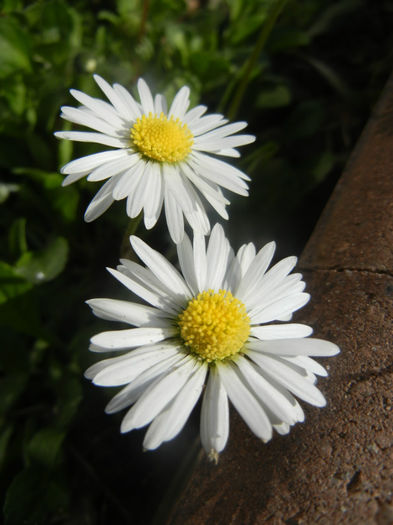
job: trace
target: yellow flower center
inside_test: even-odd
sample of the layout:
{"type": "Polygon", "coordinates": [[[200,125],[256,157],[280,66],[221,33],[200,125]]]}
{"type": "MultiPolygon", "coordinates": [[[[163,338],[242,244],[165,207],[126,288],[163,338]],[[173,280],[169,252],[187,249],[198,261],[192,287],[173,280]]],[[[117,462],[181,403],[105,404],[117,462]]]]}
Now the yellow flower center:
{"type": "Polygon", "coordinates": [[[160,115],[150,113],[137,119],[130,132],[130,136],[133,144],[138,151],[143,155],[158,162],[176,163],[186,158],[189,154],[194,141],[193,136],[187,125],[181,122],[179,118],[168,118],[162,111],[160,115]]]}
{"type": "Polygon", "coordinates": [[[197,354],[203,359],[208,362],[225,359],[239,352],[248,338],[250,331],[250,321],[243,303],[232,295],[230,291],[220,290],[217,294],[212,290],[200,292],[195,298],[190,300],[187,306],[177,319],[181,337],[185,346],[189,347],[192,352],[197,354]]]}

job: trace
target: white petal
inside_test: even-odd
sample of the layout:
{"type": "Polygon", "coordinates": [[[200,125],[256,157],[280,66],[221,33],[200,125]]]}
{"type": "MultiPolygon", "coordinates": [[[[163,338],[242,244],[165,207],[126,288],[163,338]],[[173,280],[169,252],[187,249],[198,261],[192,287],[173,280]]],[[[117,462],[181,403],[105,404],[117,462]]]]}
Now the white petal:
{"type": "Polygon", "coordinates": [[[172,305],[173,301],[165,295],[162,292],[159,288],[151,286],[151,282],[146,282],[146,277],[142,280],[137,274],[136,276],[126,275],[122,272],[113,269],[107,268],[110,273],[127,288],[144,300],[157,308],[162,309],[170,314],[176,314],[176,309],[174,309],[172,305]]]}
{"type": "Polygon", "coordinates": [[[124,125],[123,119],[119,117],[119,115],[113,106],[104,101],[90,96],[78,90],[72,89],[71,88],[70,92],[73,97],[88,108],[98,116],[106,121],[113,126],[122,128],[124,125]]]}
{"type": "Polygon", "coordinates": [[[262,301],[267,305],[272,301],[272,297],[277,293],[278,287],[284,284],[286,276],[290,273],[296,264],[297,260],[296,256],[291,256],[282,260],[272,267],[265,275],[261,274],[255,279],[254,284],[250,286],[243,297],[243,301],[247,303],[249,309],[251,309],[262,301]]]}
{"type": "Polygon", "coordinates": [[[227,149],[223,149],[219,150],[216,154],[222,156],[226,156],[234,158],[238,158],[241,156],[239,152],[236,149],[232,148],[225,148],[227,149]]]}
{"type": "Polygon", "coordinates": [[[177,244],[181,242],[183,238],[184,234],[184,222],[182,210],[174,197],[168,190],[167,185],[165,185],[164,190],[164,195],[165,213],[168,229],[171,237],[174,243],[177,244]]]}
{"type": "MultiPolygon", "coordinates": [[[[238,251],[236,256],[240,264],[241,272],[241,277],[244,277],[254,259],[256,255],[256,249],[254,243],[249,243],[241,246],[238,251]]],[[[265,249],[267,245],[266,244],[265,249]]],[[[275,250],[275,244],[274,247],[275,250]]],[[[262,264],[262,262],[259,263],[262,264]]]]}
{"type": "Polygon", "coordinates": [[[201,233],[206,236],[210,231],[210,223],[203,205],[198,195],[188,180],[189,179],[183,179],[183,182],[187,191],[191,198],[193,203],[193,207],[192,211],[183,210],[186,218],[193,230],[201,233]]]}
{"type": "MultiPolygon", "coordinates": [[[[163,354],[163,359],[173,355],[178,355],[179,352],[176,346],[171,343],[166,342],[156,345],[146,346],[131,350],[124,354],[102,360],[93,364],[85,371],[84,376],[88,379],[92,380],[102,371],[114,365],[123,364],[127,364],[135,359],[139,362],[141,355],[144,358],[149,355],[155,355],[159,357],[161,356],[161,351],[163,354]]],[[[89,349],[95,352],[101,350],[96,345],[90,344],[89,349]]],[[[161,357],[157,361],[157,362],[161,361],[161,357]]]]}
{"type": "Polygon", "coordinates": [[[63,174],[78,174],[82,172],[88,173],[99,166],[108,162],[116,160],[128,156],[128,151],[123,149],[117,150],[111,150],[89,155],[72,161],[63,166],[60,171],[63,174]]]}
{"type": "Polygon", "coordinates": [[[248,341],[247,346],[264,353],[285,356],[308,355],[308,356],[329,357],[337,354],[341,351],[338,346],[331,342],[315,338],[304,338],[300,339],[280,339],[268,341],[248,341]]]}
{"type": "Polygon", "coordinates": [[[195,233],[193,242],[194,260],[194,267],[195,275],[199,293],[206,289],[207,266],[206,251],[205,244],[205,240],[204,236],[198,233],[195,233]]]}
{"type": "MultiPolygon", "coordinates": [[[[95,363],[86,370],[84,374],[85,378],[92,380],[101,372],[111,366],[117,364],[122,363],[126,363],[130,358],[131,352],[112,358],[108,358],[95,363]]],[[[96,351],[96,345],[90,345],[88,350],[96,351]]],[[[132,352],[138,352],[138,350],[133,350],[132,352]]]]}
{"type": "Polygon", "coordinates": [[[230,201],[224,197],[220,188],[216,185],[210,182],[203,179],[186,163],[181,163],[181,169],[184,175],[189,179],[202,194],[206,198],[210,197],[220,202],[225,205],[230,204],[230,201]]]}
{"type": "Polygon", "coordinates": [[[136,328],[103,332],[92,337],[91,342],[96,345],[100,346],[109,350],[113,350],[129,348],[155,343],[176,335],[177,332],[175,328],[170,327],[164,328],[145,327],[141,328],[136,328]]]}
{"type": "Polygon", "coordinates": [[[144,241],[135,236],[131,236],[130,239],[132,246],[138,256],[150,269],[157,278],[164,283],[166,287],[170,288],[174,293],[187,299],[191,298],[191,293],[180,273],[176,270],[172,264],[168,262],[166,258],[158,252],[149,247],[144,241]]]}
{"type": "Polygon", "coordinates": [[[243,129],[247,126],[247,122],[237,122],[235,123],[228,124],[217,129],[204,134],[199,136],[195,141],[195,143],[200,144],[207,142],[213,141],[217,138],[228,137],[226,136],[232,135],[243,129]]]}
{"type": "Polygon", "coordinates": [[[235,135],[228,137],[220,138],[216,139],[212,138],[209,142],[205,142],[201,144],[194,143],[192,150],[209,152],[218,154],[221,149],[225,149],[236,148],[240,146],[249,144],[255,141],[256,137],[252,135],[235,135]]]}
{"type": "Polygon", "coordinates": [[[288,322],[292,320],[293,315],[292,314],[288,314],[288,315],[279,316],[275,319],[278,321],[284,322],[288,322]]]}
{"type": "Polygon", "coordinates": [[[207,364],[201,364],[171,402],[152,422],[145,436],[143,444],[145,449],[152,450],[160,446],[164,441],[168,441],[172,439],[181,431],[200,396],[207,371],[207,364]]]}
{"type": "Polygon", "coordinates": [[[297,414],[293,405],[267,380],[258,372],[256,367],[244,357],[241,357],[236,360],[236,364],[239,368],[243,376],[250,386],[260,401],[279,419],[291,425],[297,422],[297,414]]]}
{"type": "Polygon", "coordinates": [[[313,359],[307,356],[300,355],[293,357],[285,357],[284,359],[295,364],[304,368],[308,371],[314,374],[324,377],[328,376],[327,370],[321,365],[313,359]]]}
{"type": "Polygon", "coordinates": [[[108,99],[120,115],[127,115],[128,111],[128,108],[123,99],[116,91],[116,90],[111,87],[109,83],[104,80],[104,79],[97,74],[93,75],[94,79],[102,91],[104,92],[108,99]]]}
{"type": "Polygon", "coordinates": [[[176,245],[179,263],[183,276],[192,293],[192,295],[196,295],[198,292],[198,287],[194,268],[193,249],[189,237],[186,235],[184,235],[182,242],[176,245]]]}
{"type": "Polygon", "coordinates": [[[69,185],[77,181],[86,176],[89,172],[90,171],[82,171],[84,172],[76,173],[72,174],[65,177],[62,182],[62,186],[64,187],[69,185]]]}
{"type": "Polygon", "coordinates": [[[207,272],[206,287],[217,291],[222,288],[223,282],[227,269],[228,258],[230,251],[229,243],[220,224],[216,224],[213,229],[210,236],[207,252],[207,272]]]}
{"type": "Polygon", "coordinates": [[[163,200],[163,188],[162,177],[160,167],[157,163],[152,163],[146,182],[145,190],[144,217],[144,221],[146,229],[152,228],[156,223],[161,212],[163,200]]]}
{"type": "Polygon", "coordinates": [[[191,159],[188,161],[192,168],[198,175],[200,177],[202,177],[208,181],[218,185],[240,195],[247,196],[248,194],[248,187],[246,183],[240,178],[236,177],[229,173],[225,170],[218,171],[214,171],[207,167],[204,162],[199,162],[199,157],[198,160],[191,159]]]}
{"type": "Polygon", "coordinates": [[[201,200],[199,196],[192,186],[187,180],[185,184],[189,186],[189,193],[193,199],[194,205],[194,210],[191,212],[184,211],[184,214],[187,220],[194,231],[198,231],[204,235],[208,235],[210,232],[210,223],[206,212],[201,200]]]}
{"type": "Polygon", "coordinates": [[[183,119],[183,122],[187,124],[189,126],[202,116],[206,111],[207,110],[207,106],[199,105],[187,112],[183,119]]]}
{"type": "Polygon", "coordinates": [[[100,318],[128,323],[138,327],[141,326],[154,326],[160,328],[166,327],[169,323],[162,311],[148,306],[127,301],[105,298],[98,298],[85,301],[91,307],[94,314],[100,318]]]}
{"type": "Polygon", "coordinates": [[[257,324],[270,322],[282,317],[299,309],[309,301],[310,295],[306,293],[299,293],[291,296],[280,299],[261,309],[256,309],[248,313],[252,324],[257,324]]]}
{"type": "Polygon", "coordinates": [[[230,364],[220,364],[217,364],[218,372],[230,399],[234,406],[254,434],[265,442],[269,441],[272,436],[272,427],[268,417],[258,401],[239,375],[236,369],[230,364]]]}
{"type": "Polygon", "coordinates": [[[227,394],[215,367],[211,367],[208,380],[202,403],[201,414],[201,425],[200,432],[202,445],[209,456],[213,459],[217,459],[217,454],[221,452],[225,447],[229,436],[229,407],[227,394]]]}
{"type": "Polygon", "coordinates": [[[113,84],[113,88],[119,97],[121,97],[127,109],[124,114],[125,117],[135,120],[141,116],[141,110],[140,105],[136,102],[132,96],[124,87],[119,84],[113,84]]]}
{"type": "Polygon", "coordinates": [[[136,154],[130,154],[126,156],[116,160],[110,161],[100,166],[93,170],[87,178],[88,182],[95,182],[104,180],[123,172],[133,166],[138,162],[139,156],[136,154]]]}
{"type": "Polygon", "coordinates": [[[171,165],[165,164],[162,167],[165,184],[167,191],[172,194],[176,201],[183,211],[191,212],[195,209],[193,200],[184,182],[184,178],[180,175],[177,169],[171,165]]]}
{"type": "Polygon", "coordinates": [[[150,112],[154,115],[154,103],[152,95],[150,90],[148,86],[144,80],[141,77],[138,81],[137,86],[143,111],[148,116],[150,112]]]}
{"type": "Polygon", "coordinates": [[[283,277],[276,284],[272,284],[266,274],[259,279],[254,287],[250,288],[246,297],[242,300],[247,303],[248,310],[252,313],[256,310],[260,310],[281,299],[298,294],[304,291],[305,287],[305,282],[298,279],[296,277],[292,279],[292,275],[283,277]]]}
{"type": "Polygon", "coordinates": [[[159,362],[150,367],[136,377],[131,383],[126,386],[117,394],[112,399],[105,408],[105,412],[109,414],[115,413],[135,403],[140,396],[147,388],[154,381],[160,376],[165,373],[175,365],[179,363],[183,358],[183,353],[178,353],[159,362]]]}
{"type": "Polygon", "coordinates": [[[172,103],[168,116],[170,118],[172,115],[175,119],[178,118],[182,121],[189,105],[189,98],[190,90],[187,86],[183,86],[177,93],[172,103]]]}
{"type": "Polygon", "coordinates": [[[195,137],[210,130],[223,125],[229,121],[225,120],[222,115],[218,114],[210,114],[188,123],[190,130],[195,137]]]}
{"type": "Polygon", "coordinates": [[[137,376],[157,363],[175,355],[179,353],[178,347],[161,344],[150,347],[145,347],[139,348],[130,352],[124,357],[109,359],[104,361],[104,368],[95,375],[93,379],[94,384],[101,386],[120,386],[129,383],[134,380],[137,376]]]}
{"type": "MultiPolygon", "coordinates": [[[[221,191],[217,192],[218,198],[215,197],[217,196],[213,196],[209,193],[201,192],[206,200],[213,208],[224,220],[228,220],[229,218],[228,212],[226,210],[226,204],[223,204],[223,202],[221,196],[222,195],[221,191]]],[[[198,185],[196,185],[199,189],[198,185]]]]}
{"type": "MultiPolygon", "coordinates": [[[[250,312],[251,316],[274,303],[287,298],[296,296],[302,293],[305,288],[305,282],[296,279],[296,273],[295,276],[291,275],[287,276],[278,286],[266,292],[266,294],[258,296],[260,294],[260,290],[254,290],[254,294],[250,299],[250,304],[255,306],[250,308],[250,312]]],[[[291,319],[282,319],[284,313],[275,318],[278,320],[282,320],[286,321],[291,319]]],[[[285,316],[289,314],[286,312],[285,316]]]]}
{"type": "Polygon", "coordinates": [[[254,258],[244,276],[241,280],[238,288],[236,291],[236,297],[245,302],[245,299],[249,296],[249,291],[253,289],[256,281],[258,281],[265,273],[273,257],[276,246],[274,242],[270,242],[263,247],[254,258]]]}
{"type": "MultiPolygon", "coordinates": [[[[120,176],[118,181],[113,191],[113,196],[115,200],[120,200],[128,196],[133,196],[136,188],[139,182],[143,176],[145,167],[145,161],[140,159],[135,166],[128,170],[120,176]]],[[[130,217],[131,202],[127,207],[127,213],[130,217]]]]}
{"type": "Polygon", "coordinates": [[[229,289],[234,293],[235,290],[237,290],[239,283],[241,279],[241,272],[240,265],[238,259],[234,255],[232,248],[228,257],[228,267],[227,272],[224,279],[223,286],[224,289],[229,289]]]}
{"type": "Polygon", "coordinates": [[[96,143],[117,148],[127,148],[129,144],[125,139],[121,139],[107,135],[94,132],[70,131],[62,131],[58,132],[54,132],[56,137],[62,139],[75,141],[79,142],[83,142],[96,143]]]}
{"type": "Polygon", "coordinates": [[[304,422],[305,418],[304,412],[301,406],[294,396],[280,383],[267,374],[265,374],[263,370],[258,366],[258,370],[261,374],[280,394],[286,398],[292,407],[293,411],[295,417],[297,422],[304,422]]]}
{"type": "Polygon", "coordinates": [[[178,294],[175,290],[156,277],[149,268],[144,267],[132,261],[125,259],[120,259],[121,265],[118,266],[117,269],[146,289],[151,291],[156,294],[160,299],[160,309],[162,309],[168,313],[172,312],[176,312],[183,306],[184,298],[178,294]]]}
{"type": "Polygon", "coordinates": [[[154,98],[154,105],[155,113],[159,115],[162,113],[167,114],[167,105],[165,96],[161,94],[156,94],[154,98]]]}
{"type": "Polygon", "coordinates": [[[301,375],[297,373],[288,365],[278,358],[271,357],[261,353],[249,350],[247,355],[263,369],[264,373],[276,380],[295,395],[307,402],[318,407],[322,407],[326,405],[326,401],[323,395],[317,388],[301,375]]]}
{"type": "Polygon", "coordinates": [[[73,123],[88,127],[104,134],[120,138],[124,138],[124,129],[119,127],[113,126],[98,117],[93,113],[87,110],[83,110],[79,108],[75,108],[66,106],[61,107],[62,112],[61,117],[73,123]]]}
{"type": "Polygon", "coordinates": [[[84,220],[87,222],[91,222],[103,214],[111,205],[114,201],[112,194],[113,189],[116,184],[117,180],[114,176],[106,182],[100,189],[94,197],[86,210],[84,216],[84,220]]]}
{"type": "MultiPolygon", "coordinates": [[[[143,175],[138,177],[138,181],[134,189],[133,194],[129,196],[129,200],[127,204],[128,214],[131,218],[137,217],[140,213],[145,203],[146,193],[146,183],[150,176],[151,170],[153,163],[149,161],[144,163],[142,174],[143,175]]],[[[140,170],[140,168],[137,169],[140,170]]]]}
{"type": "Polygon", "coordinates": [[[275,430],[281,435],[286,435],[288,434],[290,430],[290,426],[286,423],[283,422],[283,423],[273,425],[274,430],[275,430]]]}
{"type": "Polygon", "coordinates": [[[172,369],[163,377],[159,377],[142,395],[125,416],[121,425],[121,433],[127,432],[135,428],[139,428],[144,426],[151,422],[166,406],[177,394],[188,380],[195,367],[195,359],[187,355],[181,364],[172,369]]]}
{"type": "Polygon", "coordinates": [[[311,335],[313,331],[311,327],[301,324],[292,323],[288,324],[265,325],[261,326],[252,326],[249,334],[262,340],[288,339],[297,338],[303,338],[307,337],[311,335]]]}
{"type": "Polygon", "coordinates": [[[206,170],[210,172],[220,172],[224,173],[230,178],[234,180],[242,179],[246,181],[251,181],[250,177],[244,173],[227,162],[221,160],[205,154],[198,152],[192,154],[192,158],[206,170]]]}

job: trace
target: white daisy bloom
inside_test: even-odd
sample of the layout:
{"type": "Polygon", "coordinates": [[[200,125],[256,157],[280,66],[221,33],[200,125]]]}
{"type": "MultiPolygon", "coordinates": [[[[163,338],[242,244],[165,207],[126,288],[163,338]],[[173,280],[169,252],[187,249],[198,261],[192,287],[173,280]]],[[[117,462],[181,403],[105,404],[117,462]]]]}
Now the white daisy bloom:
{"type": "Polygon", "coordinates": [[[165,97],[158,93],[154,98],[144,80],[140,79],[137,84],[140,102],[136,101],[124,87],[118,84],[111,86],[100,76],[94,75],[95,80],[108,99],[109,103],[72,89],[71,94],[82,105],[78,108],[63,106],[61,117],[73,123],[87,127],[95,131],[62,131],[54,133],[58,138],[102,144],[114,149],[94,154],[71,161],[62,168],[61,172],[66,175],[62,185],[68,185],[86,176],[89,181],[106,181],[90,203],[85,214],[85,221],[91,222],[105,212],[114,201],[127,198],[127,214],[134,219],[143,209],[145,226],[148,230],[155,225],[164,205],[169,232],[175,243],[181,242],[184,232],[184,216],[194,230],[206,235],[211,227],[200,194],[223,218],[228,219],[226,205],[230,203],[223,194],[222,187],[243,196],[248,196],[247,175],[214,156],[240,157],[237,147],[254,142],[254,135],[235,134],[247,126],[246,122],[229,123],[221,114],[204,115],[207,107],[200,105],[188,111],[190,89],[185,86],[178,91],[168,111],[165,97]]]}
{"type": "Polygon", "coordinates": [[[266,245],[257,253],[252,243],[243,245],[235,256],[221,226],[217,224],[213,229],[206,249],[204,236],[196,233],[192,245],[186,234],[177,249],[181,273],[161,255],[135,236],[131,237],[132,247],[146,266],[124,259],[116,270],[109,269],[112,275],[149,305],[119,300],[100,298],[87,301],[95,315],[104,319],[124,322],[134,327],[100,333],[91,338],[91,350],[97,352],[122,352],[121,355],[101,361],[87,369],[86,376],[99,386],[123,386],[122,390],[109,402],[105,412],[113,413],[131,406],[122,421],[121,433],[149,425],[143,444],[145,449],[155,449],[179,433],[201,395],[201,442],[209,457],[216,460],[227,443],[229,428],[229,399],[255,435],[265,442],[270,441],[274,429],[280,434],[288,433],[291,426],[304,420],[303,410],[294,396],[318,407],[325,406],[325,398],[315,386],[316,375],[327,376],[326,370],[309,356],[321,357],[334,356],[340,349],[333,343],[310,337],[312,329],[304,324],[288,323],[293,313],[308,302],[309,294],[303,292],[305,284],[300,273],[290,274],[296,263],[296,257],[285,258],[268,270],[276,247],[273,242],[266,245]]]}

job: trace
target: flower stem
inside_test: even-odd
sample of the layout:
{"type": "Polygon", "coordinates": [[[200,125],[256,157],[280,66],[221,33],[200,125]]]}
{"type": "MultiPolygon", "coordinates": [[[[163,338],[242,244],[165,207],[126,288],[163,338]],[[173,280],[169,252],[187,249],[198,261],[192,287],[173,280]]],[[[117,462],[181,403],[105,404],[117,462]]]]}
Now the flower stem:
{"type": "Polygon", "coordinates": [[[142,14],[140,27],[138,37],[138,43],[142,40],[145,35],[146,31],[146,25],[148,16],[149,8],[149,0],[144,0],[143,3],[143,10],[142,14]]]}
{"type": "Polygon", "coordinates": [[[271,8],[266,19],[262,25],[258,39],[250,56],[244,66],[241,74],[240,81],[228,111],[228,116],[230,120],[234,119],[245,93],[247,86],[250,81],[251,74],[261,52],[274,26],[276,21],[284,6],[287,0],[277,0],[271,8]]]}

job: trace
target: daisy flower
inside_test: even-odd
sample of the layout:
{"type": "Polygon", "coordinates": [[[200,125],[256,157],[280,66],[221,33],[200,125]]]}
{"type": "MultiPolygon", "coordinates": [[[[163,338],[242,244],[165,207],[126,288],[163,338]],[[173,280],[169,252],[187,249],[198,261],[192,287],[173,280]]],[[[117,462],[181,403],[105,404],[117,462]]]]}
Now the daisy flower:
{"type": "Polygon", "coordinates": [[[296,257],[285,258],[268,270],[276,247],[272,241],[257,253],[253,244],[243,245],[235,255],[220,225],[213,228],[206,250],[204,236],[195,233],[193,245],[186,234],[177,249],[181,273],[160,254],[137,237],[130,237],[133,248],[146,267],[124,259],[117,270],[109,269],[110,273],[132,292],[149,304],[102,298],[87,301],[96,316],[109,320],[119,321],[136,327],[100,333],[92,337],[90,349],[95,352],[121,352],[121,355],[100,361],[86,370],[86,376],[99,386],[124,386],[106,406],[106,413],[114,413],[131,406],[122,420],[121,433],[149,425],[143,444],[145,449],[155,449],[178,434],[186,422],[199,397],[203,395],[200,424],[201,442],[209,457],[216,460],[226,444],[229,432],[229,399],[254,434],[265,442],[271,440],[273,431],[287,435],[291,426],[304,420],[303,410],[294,396],[318,407],[325,406],[324,395],[315,387],[316,375],[327,376],[326,370],[309,356],[334,356],[340,349],[333,343],[310,337],[312,329],[304,324],[288,323],[293,312],[308,302],[309,294],[303,292],[305,284],[300,273],[289,274],[296,263],[296,257]]]}
{"type": "Polygon", "coordinates": [[[59,138],[83,142],[93,142],[114,148],[71,161],[62,168],[61,172],[66,175],[62,185],[68,185],[86,176],[89,181],[106,181],[90,203],[85,214],[85,219],[88,223],[103,214],[115,200],[127,199],[127,214],[134,219],[143,209],[145,226],[148,230],[155,225],[164,205],[169,232],[174,242],[178,243],[182,240],[184,232],[184,217],[194,230],[205,235],[209,233],[210,224],[200,195],[224,218],[228,218],[225,206],[230,203],[223,195],[222,188],[246,196],[248,175],[214,156],[239,157],[237,147],[254,142],[255,136],[236,133],[246,127],[246,122],[229,123],[221,114],[204,115],[207,106],[199,105],[188,111],[190,89],[185,86],[178,91],[168,111],[165,97],[159,93],[154,97],[144,80],[140,79],[137,85],[140,101],[136,101],[124,87],[118,84],[111,86],[100,76],[94,74],[94,79],[108,99],[109,103],[72,89],[71,94],[82,105],[77,108],[65,106],[61,108],[61,117],[73,123],[88,127],[95,131],[61,131],[54,134],[59,138]]]}

